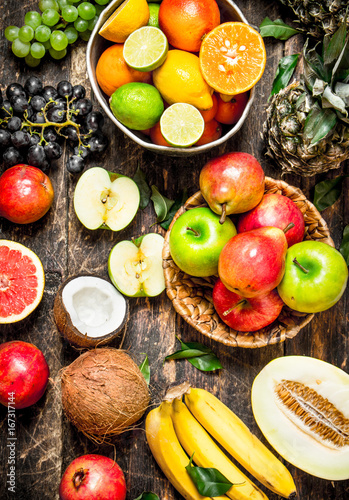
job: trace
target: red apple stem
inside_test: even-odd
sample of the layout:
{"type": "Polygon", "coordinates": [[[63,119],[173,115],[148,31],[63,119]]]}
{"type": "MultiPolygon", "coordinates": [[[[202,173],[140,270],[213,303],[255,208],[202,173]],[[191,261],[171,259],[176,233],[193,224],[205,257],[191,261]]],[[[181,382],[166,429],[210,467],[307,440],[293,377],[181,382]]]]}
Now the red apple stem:
{"type": "Polygon", "coordinates": [[[224,224],[226,217],[226,203],[223,203],[222,206],[222,212],[219,222],[220,224],[224,224]]]}
{"type": "Polygon", "coordinates": [[[309,274],[309,270],[307,269],[298,262],[296,258],[294,258],[293,261],[303,272],[307,274],[308,272],[309,274]]]}
{"type": "Polygon", "coordinates": [[[241,305],[241,306],[248,302],[247,301],[246,299],[242,299],[239,301],[233,306],[227,310],[223,312],[223,316],[226,316],[236,308],[241,305]]]}
{"type": "Polygon", "coordinates": [[[284,228],[283,232],[285,233],[294,227],[296,225],[292,222],[291,222],[284,228]]]}
{"type": "Polygon", "coordinates": [[[77,491],[83,482],[88,472],[88,469],[85,469],[81,468],[76,470],[72,479],[74,487],[75,487],[77,491]]]}
{"type": "Polygon", "coordinates": [[[198,237],[199,236],[200,236],[199,232],[198,232],[192,228],[187,226],[186,229],[187,230],[191,231],[195,234],[194,235],[198,237]]]}

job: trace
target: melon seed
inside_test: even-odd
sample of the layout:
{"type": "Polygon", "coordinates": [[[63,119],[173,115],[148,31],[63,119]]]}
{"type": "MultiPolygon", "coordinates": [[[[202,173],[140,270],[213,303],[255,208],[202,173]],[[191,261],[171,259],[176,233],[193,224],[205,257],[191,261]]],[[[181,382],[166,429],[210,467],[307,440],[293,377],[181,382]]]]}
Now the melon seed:
{"type": "Polygon", "coordinates": [[[349,445],[349,419],[344,416],[342,412],[335,407],[329,400],[323,397],[313,389],[299,382],[286,380],[282,380],[275,388],[282,411],[295,423],[300,420],[306,427],[306,431],[313,436],[321,439],[322,444],[332,448],[340,448],[349,445]]]}

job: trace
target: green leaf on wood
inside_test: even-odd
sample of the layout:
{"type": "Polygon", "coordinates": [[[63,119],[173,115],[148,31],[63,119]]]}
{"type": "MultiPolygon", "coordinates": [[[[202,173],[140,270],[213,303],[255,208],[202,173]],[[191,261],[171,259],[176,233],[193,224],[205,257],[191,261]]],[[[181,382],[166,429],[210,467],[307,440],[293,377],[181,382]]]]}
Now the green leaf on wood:
{"type": "Polygon", "coordinates": [[[168,216],[169,212],[171,208],[174,203],[174,200],[170,200],[159,192],[158,188],[154,184],[151,187],[152,192],[151,199],[154,205],[154,209],[157,216],[157,222],[159,223],[164,221],[168,216]]]}
{"type": "Polygon", "coordinates": [[[160,500],[158,496],[158,495],[155,494],[151,492],[144,492],[134,500],[160,500]]]}
{"type": "Polygon", "coordinates": [[[214,468],[205,468],[194,466],[192,463],[194,453],[190,459],[189,464],[185,467],[189,475],[193,481],[198,491],[201,495],[209,497],[213,497],[225,494],[233,485],[220,471],[214,468]]]}
{"type": "Polygon", "coordinates": [[[342,190],[342,185],[343,181],[346,176],[338,176],[333,179],[325,180],[315,185],[314,198],[314,204],[317,209],[321,211],[333,205],[339,198],[341,194],[342,190]]]}
{"type": "Polygon", "coordinates": [[[284,56],[279,62],[275,77],[273,83],[271,93],[269,99],[273,95],[279,92],[279,91],[287,86],[293,74],[295,68],[298,62],[299,54],[293,54],[295,55],[284,56]]]}
{"type": "Polygon", "coordinates": [[[260,25],[260,33],[262,37],[273,37],[280,40],[287,40],[294,35],[300,33],[298,30],[286,24],[280,19],[273,21],[267,16],[260,25]]]}
{"type": "Polygon", "coordinates": [[[140,205],[139,205],[142,210],[147,207],[149,203],[151,194],[151,190],[146,180],[146,177],[144,173],[141,169],[139,165],[138,164],[135,174],[133,178],[134,182],[137,184],[140,194],[140,205]]]}
{"type": "Polygon", "coordinates": [[[140,370],[146,381],[147,385],[149,385],[150,379],[150,371],[149,362],[147,354],[145,354],[146,357],[139,367],[140,370]]]}
{"type": "Polygon", "coordinates": [[[344,229],[342,239],[340,246],[340,252],[343,256],[348,266],[349,264],[349,223],[344,229]]]}
{"type": "Polygon", "coordinates": [[[163,229],[168,230],[169,227],[172,221],[174,216],[178,210],[185,202],[188,198],[187,190],[185,189],[181,195],[176,198],[168,213],[168,215],[164,221],[160,224],[163,229]]]}
{"type": "Polygon", "coordinates": [[[187,359],[193,366],[202,371],[212,371],[218,369],[222,369],[222,366],[216,355],[214,354],[210,348],[200,343],[195,342],[185,343],[179,339],[181,344],[181,350],[175,352],[165,357],[165,361],[177,359],[187,359]]]}

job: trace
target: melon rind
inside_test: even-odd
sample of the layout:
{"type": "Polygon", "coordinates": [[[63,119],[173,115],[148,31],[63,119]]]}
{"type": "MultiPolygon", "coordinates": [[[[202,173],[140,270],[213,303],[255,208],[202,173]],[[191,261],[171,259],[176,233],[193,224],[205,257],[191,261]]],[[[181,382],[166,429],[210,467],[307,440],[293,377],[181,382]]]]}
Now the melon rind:
{"type": "Polygon", "coordinates": [[[341,411],[345,418],[349,418],[349,374],[331,364],[315,358],[303,356],[285,356],[274,360],[264,367],[254,380],[251,393],[253,414],[257,423],[265,437],[277,452],[287,461],[302,470],[314,476],[329,480],[344,480],[349,479],[349,446],[333,448],[325,446],[303,431],[287,417],[277,404],[274,389],[276,385],[283,379],[301,382],[319,393],[322,397],[326,398],[341,411]]]}
{"type": "Polygon", "coordinates": [[[25,318],[36,309],[42,299],[45,285],[45,276],[43,267],[41,261],[37,255],[31,250],[24,245],[10,240],[0,239],[0,246],[7,246],[11,250],[15,250],[20,252],[24,255],[31,259],[36,268],[36,275],[38,282],[37,290],[37,294],[35,299],[32,303],[27,305],[20,314],[13,314],[7,317],[0,317],[0,324],[8,324],[17,322],[25,318]]]}

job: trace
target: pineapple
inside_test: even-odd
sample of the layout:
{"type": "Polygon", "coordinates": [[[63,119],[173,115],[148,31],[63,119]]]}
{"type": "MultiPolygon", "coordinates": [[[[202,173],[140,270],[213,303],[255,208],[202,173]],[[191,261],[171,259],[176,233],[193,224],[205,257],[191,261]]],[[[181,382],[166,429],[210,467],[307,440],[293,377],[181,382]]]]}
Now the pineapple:
{"type": "Polygon", "coordinates": [[[303,53],[304,71],[299,81],[294,82],[271,97],[267,110],[267,118],[263,126],[263,132],[268,155],[272,157],[281,168],[283,174],[288,172],[306,176],[310,176],[338,168],[343,161],[349,158],[349,46],[345,23],[342,25],[333,36],[326,35],[323,42],[321,56],[317,51],[318,45],[308,51],[308,43],[305,44],[303,53]]]}
{"type": "MultiPolygon", "coordinates": [[[[313,0],[280,0],[281,3],[291,8],[298,19],[299,23],[299,28],[314,37],[321,38],[326,34],[333,34],[339,26],[346,18],[346,12],[348,5],[348,0],[322,0],[320,3],[313,0]]],[[[349,18],[347,18],[347,25],[349,28],[349,18]]]]}

